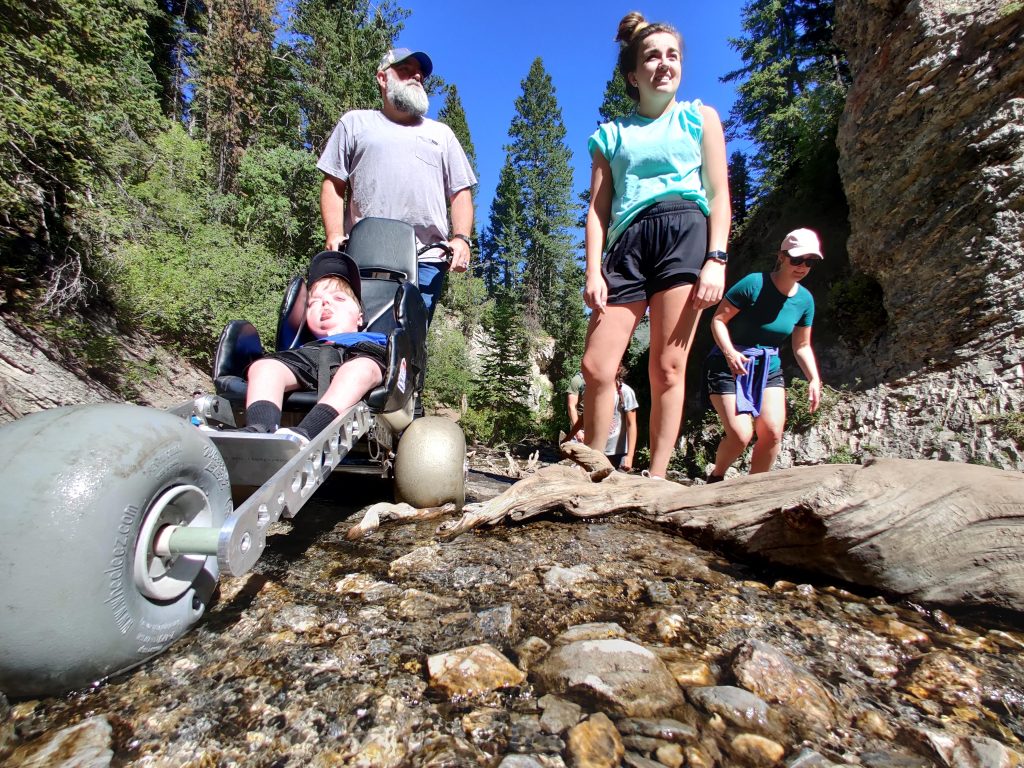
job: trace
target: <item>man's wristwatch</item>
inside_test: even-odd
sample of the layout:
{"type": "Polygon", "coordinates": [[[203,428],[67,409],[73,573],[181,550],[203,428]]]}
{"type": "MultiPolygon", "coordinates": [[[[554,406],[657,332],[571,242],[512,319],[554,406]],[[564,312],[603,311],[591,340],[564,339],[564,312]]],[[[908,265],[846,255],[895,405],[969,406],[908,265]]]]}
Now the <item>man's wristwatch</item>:
{"type": "Polygon", "coordinates": [[[467,235],[459,233],[449,235],[449,240],[454,239],[458,239],[463,240],[471,249],[473,245],[471,238],[467,235]]]}
{"type": "Polygon", "coordinates": [[[713,260],[726,265],[729,257],[727,252],[719,250],[715,250],[707,253],[704,261],[713,260]]]}

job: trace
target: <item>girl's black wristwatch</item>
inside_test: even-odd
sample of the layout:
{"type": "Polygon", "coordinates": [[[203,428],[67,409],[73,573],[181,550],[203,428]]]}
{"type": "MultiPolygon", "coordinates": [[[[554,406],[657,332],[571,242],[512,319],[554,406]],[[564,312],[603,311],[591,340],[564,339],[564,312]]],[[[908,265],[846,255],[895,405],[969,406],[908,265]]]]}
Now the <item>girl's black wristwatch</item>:
{"type": "Polygon", "coordinates": [[[717,261],[723,264],[727,264],[729,256],[727,252],[719,250],[715,250],[707,253],[704,261],[713,260],[717,261]]]}

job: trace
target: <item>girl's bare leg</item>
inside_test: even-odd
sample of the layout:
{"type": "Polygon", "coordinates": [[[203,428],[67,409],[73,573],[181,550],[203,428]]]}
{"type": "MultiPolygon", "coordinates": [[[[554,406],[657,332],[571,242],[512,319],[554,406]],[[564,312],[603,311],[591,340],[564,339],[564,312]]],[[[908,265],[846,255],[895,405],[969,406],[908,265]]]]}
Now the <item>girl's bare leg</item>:
{"type": "Polygon", "coordinates": [[[586,384],[584,392],[584,432],[586,444],[590,447],[603,452],[605,447],[613,415],[615,395],[615,375],[633,332],[646,311],[646,302],[641,301],[622,305],[608,305],[603,312],[594,311],[591,315],[582,363],[582,370],[586,384]]]}
{"type": "Polygon", "coordinates": [[[685,395],[686,367],[701,310],[695,309],[689,300],[693,285],[684,284],[651,296],[650,306],[651,314],[650,323],[651,333],[649,374],[651,386],[652,403],[650,421],[651,457],[650,474],[664,477],[681,428],[685,395]]]}

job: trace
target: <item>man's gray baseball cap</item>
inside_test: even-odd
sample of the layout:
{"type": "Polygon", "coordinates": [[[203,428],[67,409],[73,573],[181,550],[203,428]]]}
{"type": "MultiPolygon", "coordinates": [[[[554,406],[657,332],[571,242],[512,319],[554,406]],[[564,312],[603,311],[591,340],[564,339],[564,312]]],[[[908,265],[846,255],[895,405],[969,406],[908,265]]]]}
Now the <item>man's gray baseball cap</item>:
{"type": "Polygon", "coordinates": [[[407,48],[396,48],[388,51],[382,58],[377,71],[381,72],[396,64],[401,62],[411,57],[416,58],[420,65],[424,79],[432,73],[432,62],[429,56],[425,52],[419,51],[413,51],[407,48]]]}

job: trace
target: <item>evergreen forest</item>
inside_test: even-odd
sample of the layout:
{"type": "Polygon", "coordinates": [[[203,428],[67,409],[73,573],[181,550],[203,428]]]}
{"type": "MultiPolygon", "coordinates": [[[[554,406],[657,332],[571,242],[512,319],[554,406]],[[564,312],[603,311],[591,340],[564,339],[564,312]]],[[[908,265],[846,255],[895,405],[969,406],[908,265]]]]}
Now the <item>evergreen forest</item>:
{"type": "MultiPolygon", "coordinates": [[[[0,0],[0,312],[19,316],[83,355],[102,347],[102,335],[139,329],[208,369],[216,339],[227,320],[250,319],[271,340],[285,284],[323,245],[316,160],[338,117],[346,110],[379,106],[374,70],[412,12],[390,0],[0,0]],[[89,318],[114,318],[114,329],[100,330],[89,318]]],[[[458,410],[469,437],[491,442],[557,434],[563,416],[559,394],[578,367],[585,333],[580,222],[586,202],[573,189],[570,150],[555,87],[541,57],[524,73],[505,147],[505,160],[490,210],[477,212],[475,270],[464,279],[450,280],[431,331],[426,405],[458,410]],[[530,362],[543,356],[549,389],[538,388],[530,362]]],[[[794,205],[806,203],[837,223],[824,237],[841,244],[846,223],[834,138],[849,81],[842,54],[833,42],[832,0],[750,0],[744,8],[743,35],[731,42],[745,66],[724,76],[740,94],[727,119],[728,136],[747,140],[757,151],[729,157],[736,254],[758,254],[794,205]]],[[[427,83],[439,120],[449,124],[474,162],[472,115],[465,112],[456,85],[432,76],[427,83]]],[[[875,289],[838,258],[830,260],[823,305],[837,318],[875,289]]],[[[594,122],[627,114],[632,108],[618,72],[611,72],[602,103],[594,105],[594,122]]],[[[637,342],[627,356],[636,383],[647,379],[643,343],[637,342]]],[[[838,323],[852,346],[864,342],[853,323],[838,323]]]]}

